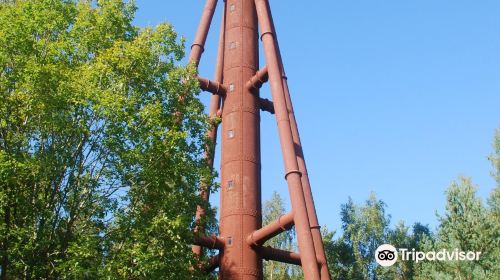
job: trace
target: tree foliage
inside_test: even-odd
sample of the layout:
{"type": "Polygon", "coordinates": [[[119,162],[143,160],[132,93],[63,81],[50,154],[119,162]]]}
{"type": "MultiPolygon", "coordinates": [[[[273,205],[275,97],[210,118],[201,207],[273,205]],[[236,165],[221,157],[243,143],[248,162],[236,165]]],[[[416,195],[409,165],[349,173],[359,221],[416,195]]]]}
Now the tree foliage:
{"type": "Polygon", "coordinates": [[[350,197],[348,202],[341,207],[341,216],[343,233],[338,240],[333,240],[333,235],[326,232],[323,233],[325,241],[325,248],[329,264],[330,271],[334,279],[376,279],[376,269],[375,260],[373,256],[376,249],[380,244],[386,243],[390,218],[385,212],[385,203],[379,199],[372,193],[362,206],[356,205],[350,197]]]}
{"type": "Polygon", "coordinates": [[[494,151],[494,152],[490,157],[490,161],[492,162],[493,168],[493,175],[496,180],[497,183],[497,187],[500,187],[500,127],[496,132],[493,145],[494,151]]]}
{"type": "Polygon", "coordinates": [[[447,192],[446,211],[444,215],[438,217],[440,222],[435,239],[424,240],[423,245],[427,250],[432,250],[445,248],[481,252],[479,260],[472,262],[436,262],[423,264],[417,279],[454,279],[494,279],[500,275],[500,161],[500,131],[497,130],[493,145],[494,151],[490,158],[493,166],[492,174],[498,183],[491,193],[486,204],[476,195],[477,186],[474,185],[471,178],[462,177],[457,181],[452,183],[447,192]]]}
{"type": "Polygon", "coordinates": [[[194,66],[182,67],[177,64],[184,54],[184,44],[169,24],[162,24],[154,28],[138,29],[132,25],[135,5],[117,0],[93,1],[50,0],[19,0],[0,2],[0,260],[2,278],[48,279],[159,279],[187,279],[194,261],[188,247],[194,211],[198,200],[196,194],[201,177],[211,177],[201,158],[207,121],[197,97],[198,88],[194,66]]]}
{"type": "Polygon", "coordinates": [[[457,181],[452,183],[446,191],[446,210],[444,214],[438,217],[439,225],[434,234],[427,226],[418,223],[414,224],[411,230],[400,221],[392,230],[389,223],[389,216],[385,214],[385,204],[372,194],[364,205],[356,205],[351,199],[341,207],[342,227],[343,233],[339,238],[334,239],[335,233],[324,229],[323,237],[331,274],[334,279],[495,279],[500,273],[500,185],[498,180],[500,172],[500,132],[497,131],[494,143],[494,152],[490,159],[494,168],[493,174],[497,181],[497,185],[491,193],[486,204],[476,195],[476,188],[470,178],[462,177],[457,181]],[[376,265],[374,257],[375,249],[380,245],[385,243],[393,244],[396,248],[407,248],[422,252],[437,251],[444,249],[451,250],[482,252],[478,261],[441,261],[425,262],[403,261],[399,259],[393,266],[386,268],[376,265]]]}
{"type": "MultiPolygon", "coordinates": [[[[264,280],[293,279],[299,277],[300,273],[295,266],[273,261],[266,261],[264,264],[264,280]]],[[[273,192],[272,196],[269,200],[264,202],[263,213],[263,224],[266,225],[276,220],[280,217],[285,214],[285,204],[282,198],[277,192],[273,192]]],[[[290,230],[282,233],[267,241],[264,245],[283,250],[292,251],[296,248],[295,244],[294,231],[290,230]]]]}
{"type": "Polygon", "coordinates": [[[466,251],[481,252],[479,260],[471,261],[447,261],[423,263],[423,264],[417,279],[427,279],[430,277],[433,279],[493,279],[500,274],[500,257],[498,249],[500,237],[498,222],[494,217],[493,208],[486,207],[481,199],[476,196],[476,186],[474,186],[470,178],[461,177],[458,182],[453,182],[446,192],[447,196],[446,211],[443,216],[439,216],[440,224],[434,239],[423,241],[423,246],[426,251],[436,251],[444,249],[466,251]]]}
{"type": "MultiPolygon", "coordinates": [[[[0,0],[0,279],[204,279],[194,268],[198,263],[190,251],[193,223],[200,182],[211,182],[213,175],[202,159],[202,151],[206,144],[204,136],[209,124],[199,101],[195,67],[178,64],[184,55],[184,42],[168,23],[152,28],[139,29],[132,24],[136,8],[133,2],[118,0],[0,0]]],[[[462,178],[451,184],[446,193],[446,209],[434,234],[427,226],[416,223],[411,228],[400,222],[392,228],[385,203],[372,194],[364,204],[358,206],[351,199],[341,208],[342,232],[338,238],[325,228],[323,234],[330,271],[334,279],[495,279],[500,273],[500,131],[497,130],[491,159],[496,186],[486,203],[479,199],[471,179],[462,178]],[[382,268],[375,263],[374,252],[383,243],[425,251],[444,249],[482,251],[481,260],[473,262],[398,262],[390,268],[382,268]]],[[[272,262],[265,262],[265,279],[302,279],[298,267],[272,262]]],[[[284,214],[285,205],[276,192],[264,206],[264,225],[284,214]]],[[[285,250],[297,250],[292,230],[269,240],[266,244],[285,250]]],[[[215,230],[209,223],[208,230],[215,230]]]]}

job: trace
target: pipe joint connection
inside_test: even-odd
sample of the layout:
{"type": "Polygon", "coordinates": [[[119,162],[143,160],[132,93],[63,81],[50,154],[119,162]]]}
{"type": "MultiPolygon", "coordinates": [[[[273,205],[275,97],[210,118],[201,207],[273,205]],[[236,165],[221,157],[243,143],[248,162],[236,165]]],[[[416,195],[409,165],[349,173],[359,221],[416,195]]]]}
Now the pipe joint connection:
{"type": "Polygon", "coordinates": [[[298,170],[290,170],[292,171],[288,171],[285,175],[285,179],[287,179],[288,176],[292,174],[297,174],[301,177],[302,177],[302,173],[298,170]]]}
{"type": "Polygon", "coordinates": [[[225,244],[224,239],[216,236],[197,236],[194,241],[194,245],[202,246],[211,249],[223,249],[225,244]]]}
{"type": "Polygon", "coordinates": [[[259,101],[260,109],[264,111],[268,112],[272,114],[275,114],[274,103],[271,101],[267,99],[260,98],[259,101]]]}
{"type": "Polygon", "coordinates": [[[247,83],[246,85],[247,89],[251,90],[254,89],[260,89],[264,83],[268,81],[268,70],[266,65],[265,67],[260,70],[253,76],[250,79],[247,83]]]}
{"type": "Polygon", "coordinates": [[[203,50],[205,50],[203,45],[198,43],[193,43],[191,46],[191,50],[196,46],[200,48],[202,53],[205,51],[203,50]]]}
{"type": "Polygon", "coordinates": [[[221,96],[225,96],[225,95],[227,91],[226,87],[220,83],[212,81],[208,79],[200,77],[198,77],[198,81],[200,85],[200,88],[205,91],[210,92],[213,94],[221,96]]]}
{"type": "Polygon", "coordinates": [[[270,35],[273,39],[273,41],[276,37],[274,32],[270,31],[266,31],[262,32],[262,33],[260,37],[261,41],[265,40],[264,39],[265,34],[266,35],[270,35]]]}

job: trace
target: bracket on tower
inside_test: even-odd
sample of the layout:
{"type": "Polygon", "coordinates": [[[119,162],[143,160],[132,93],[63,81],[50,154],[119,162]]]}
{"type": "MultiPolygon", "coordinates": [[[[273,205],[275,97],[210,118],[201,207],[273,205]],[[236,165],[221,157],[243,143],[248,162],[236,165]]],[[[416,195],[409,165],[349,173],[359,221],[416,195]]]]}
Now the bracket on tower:
{"type": "Polygon", "coordinates": [[[267,246],[265,247],[261,247],[257,249],[264,259],[269,260],[282,262],[290,264],[299,265],[301,265],[301,259],[299,254],[298,253],[272,248],[267,246]]]}
{"type": "Polygon", "coordinates": [[[264,111],[268,112],[272,114],[275,114],[274,105],[274,103],[268,99],[260,98],[259,101],[260,109],[264,111]]]}
{"type": "Polygon", "coordinates": [[[249,89],[259,89],[261,88],[263,84],[267,82],[269,77],[268,76],[268,71],[267,66],[264,66],[264,68],[260,69],[255,75],[251,77],[249,81],[247,82],[246,87],[249,89]]]}
{"type": "Polygon", "coordinates": [[[205,91],[211,92],[213,94],[221,96],[225,96],[227,89],[225,86],[218,82],[207,79],[206,78],[198,77],[199,85],[200,83],[200,88],[205,91]]]}
{"type": "Polygon", "coordinates": [[[279,234],[292,228],[294,224],[293,213],[289,213],[280,217],[276,220],[261,228],[251,233],[247,238],[247,243],[252,246],[258,246],[264,244],[268,240],[279,234]]]}

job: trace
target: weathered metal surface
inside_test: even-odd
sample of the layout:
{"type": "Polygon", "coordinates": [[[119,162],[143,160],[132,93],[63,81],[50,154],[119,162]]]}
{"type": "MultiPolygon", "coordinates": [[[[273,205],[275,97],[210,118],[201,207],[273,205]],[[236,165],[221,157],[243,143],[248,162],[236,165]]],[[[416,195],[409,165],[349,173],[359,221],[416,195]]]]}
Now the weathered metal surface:
{"type": "Polygon", "coordinates": [[[294,252],[291,252],[283,250],[273,248],[266,246],[257,249],[260,254],[264,259],[269,260],[282,262],[290,264],[301,265],[301,260],[300,255],[294,252]]]}
{"type": "MultiPolygon", "coordinates": [[[[199,78],[201,88],[212,93],[209,115],[213,118],[222,116],[221,149],[221,189],[219,237],[207,237],[203,235],[203,225],[199,224],[195,229],[196,237],[192,250],[199,255],[203,254],[200,246],[220,250],[220,254],[210,259],[209,270],[219,267],[219,279],[227,280],[236,279],[262,279],[262,259],[285,262],[302,266],[305,280],[329,280],[328,270],[304,158],[280,52],[276,37],[268,0],[225,0],[224,6],[215,79],[211,80],[199,78]],[[293,211],[262,228],[261,200],[260,153],[260,110],[274,113],[276,118],[285,168],[285,178],[287,182],[293,211]],[[288,229],[295,224],[299,249],[299,253],[290,252],[262,246],[265,241],[288,229]],[[261,36],[267,65],[258,71],[258,24],[261,29],[261,36]],[[269,80],[273,101],[259,98],[259,88],[269,80]]],[[[204,50],[204,46],[217,1],[207,0],[200,25],[190,55],[190,61],[198,63],[204,50]]],[[[217,125],[208,132],[212,145],[207,146],[206,158],[209,166],[213,165],[213,146],[216,139],[217,125]]],[[[201,197],[208,201],[209,189],[202,184],[201,197]]],[[[205,211],[200,205],[195,218],[198,224],[205,211]]]]}
{"type": "Polygon", "coordinates": [[[290,125],[290,121],[285,99],[282,81],[281,66],[278,59],[274,33],[272,26],[272,21],[267,0],[256,0],[257,13],[261,30],[261,37],[264,47],[264,51],[268,68],[269,78],[280,139],[283,157],[285,164],[285,177],[287,181],[294,215],[299,251],[305,279],[320,279],[315,252],[304,195],[301,179],[301,173],[298,166],[293,137],[290,125]]]}
{"type": "Polygon", "coordinates": [[[202,14],[201,18],[191,49],[189,57],[189,61],[194,63],[198,66],[202,53],[204,52],[204,48],[208,33],[218,1],[216,0],[207,0],[204,8],[202,14]]]}
{"type": "Polygon", "coordinates": [[[294,224],[293,213],[288,213],[282,216],[281,216],[276,220],[250,234],[247,238],[247,243],[252,246],[256,246],[263,245],[265,241],[270,239],[278,234],[290,229],[294,224]]]}
{"type": "MultiPolygon", "coordinates": [[[[320,268],[321,280],[330,280],[327,261],[321,234],[320,226],[318,220],[313,197],[302,146],[298,128],[289,91],[288,83],[280,50],[278,40],[275,40],[278,60],[280,64],[281,70],[282,81],[287,108],[289,115],[291,130],[292,130],[293,140],[295,144],[299,169],[302,174],[301,180],[310,224],[315,250],[320,268]]],[[[276,36],[276,31],[269,6],[267,6],[270,19],[271,28],[276,36]]]]}
{"type": "Polygon", "coordinates": [[[201,89],[205,91],[211,92],[213,94],[223,96],[225,95],[227,90],[225,86],[222,84],[218,82],[209,80],[209,79],[201,77],[198,77],[198,81],[201,89]]]}
{"type": "Polygon", "coordinates": [[[311,231],[318,263],[320,264],[321,270],[320,272],[322,280],[330,280],[326,256],[322,239],[320,227],[316,212],[309,179],[306,166],[301,142],[296,121],[293,113],[293,109],[287,85],[286,79],[283,79],[285,97],[290,114],[290,122],[294,141],[297,152],[297,160],[302,176],[302,185],[309,219],[311,231]]]}
{"type": "Polygon", "coordinates": [[[225,240],[222,238],[214,236],[196,236],[193,243],[196,245],[205,247],[211,249],[223,249],[225,244],[225,240]]]}
{"type": "Polygon", "coordinates": [[[275,113],[274,106],[273,102],[267,99],[261,98],[260,97],[259,102],[261,110],[268,112],[272,114],[274,114],[275,113]]]}
{"type": "Polygon", "coordinates": [[[227,0],[226,5],[226,20],[224,56],[224,83],[227,89],[222,114],[221,149],[221,184],[220,235],[226,238],[226,242],[220,265],[220,275],[222,279],[262,279],[262,260],[259,256],[246,242],[246,237],[255,230],[261,227],[260,129],[260,107],[258,93],[253,93],[244,85],[258,70],[258,26],[254,2],[247,0],[227,0]]]}
{"type": "Polygon", "coordinates": [[[250,79],[247,83],[247,88],[252,89],[260,89],[264,83],[266,83],[268,80],[268,70],[266,65],[264,68],[260,70],[253,76],[250,79]]]}
{"type": "MultiPolygon", "coordinates": [[[[208,0],[197,33],[201,35],[196,36],[195,42],[191,49],[190,60],[199,62],[213,16],[216,7],[217,1],[208,0]],[[198,45],[202,44],[200,49],[198,45]]],[[[221,96],[213,94],[210,99],[209,110],[209,116],[213,121],[213,127],[209,129],[207,137],[209,142],[205,148],[205,152],[204,157],[209,167],[213,169],[214,155],[214,151],[217,137],[218,125],[214,120],[220,116],[221,96]]],[[[223,17],[220,29],[218,51],[217,56],[217,60],[215,68],[215,83],[222,83],[224,58],[223,54],[224,46],[225,21],[223,17]]],[[[201,220],[207,211],[200,205],[197,208],[195,220],[196,224],[195,233],[199,235],[204,235],[204,225],[201,224],[201,220]]],[[[210,195],[209,182],[202,182],[200,195],[203,200],[208,202],[210,195]]],[[[197,256],[201,256],[203,251],[202,247],[198,245],[193,245],[192,250],[197,256]]]]}

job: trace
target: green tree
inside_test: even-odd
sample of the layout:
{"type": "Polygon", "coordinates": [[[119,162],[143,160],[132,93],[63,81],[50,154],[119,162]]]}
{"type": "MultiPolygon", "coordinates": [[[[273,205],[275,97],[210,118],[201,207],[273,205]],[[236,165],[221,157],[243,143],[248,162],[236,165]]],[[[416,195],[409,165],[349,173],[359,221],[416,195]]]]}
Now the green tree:
{"type": "MultiPolygon", "coordinates": [[[[432,240],[432,236],[428,226],[417,223],[414,224],[410,233],[410,228],[405,225],[403,221],[402,221],[397,224],[393,230],[389,230],[388,237],[388,243],[393,245],[397,248],[407,248],[410,250],[414,249],[417,251],[423,251],[422,240],[432,240]]],[[[404,261],[400,258],[393,266],[387,268],[381,267],[377,267],[377,275],[379,279],[397,279],[401,280],[414,279],[416,272],[419,268],[420,263],[418,264],[412,261],[404,261]]]]}
{"type": "Polygon", "coordinates": [[[494,152],[490,157],[493,167],[493,175],[497,182],[497,186],[493,189],[486,206],[476,195],[476,188],[469,178],[462,178],[450,186],[447,191],[446,214],[438,217],[440,224],[435,235],[427,227],[419,223],[414,224],[411,231],[403,222],[398,223],[393,230],[389,228],[389,216],[385,214],[385,204],[372,194],[364,206],[356,205],[351,199],[342,206],[341,212],[343,233],[338,239],[334,239],[335,233],[329,231],[325,228],[322,232],[331,275],[335,279],[495,279],[500,273],[500,130],[497,130],[494,142],[494,152]],[[445,249],[451,250],[478,251],[482,253],[479,261],[471,262],[427,262],[399,261],[393,266],[386,268],[375,265],[373,253],[378,245],[384,243],[393,244],[397,248],[407,248],[419,251],[435,251],[445,249]]]}
{"type": "MultiPolygon", "coordinates": [[[[272,197],[268,200],[264,202],[263,209],[263,224],[266,225],[276,220],[281,216],[285,214],[285,205],[283,200],[277,192],[273,192],[272,197]]],[[[272,261],[265,261],[264,266],[264,279],[271,280],[291,279],[292,275],[296,275],[297,271],[293,269],[293,266],[288,264],[272,261]]],[[[290,251],[295,249],[294,234],[293,229],[282,233],[274,237],[266,242],[265,245],[275,248],[290,251]]]]}
{"type": "Polygon", "coordinates": [[[364,205],[356,205],[351,198],[341,209],[343,234],[338,239],[334,239],[335,233],[325,228],[322,233],[327,257],[329,264],[329,269],[333,279],[413,279],[415,272],[415,263],[398,261],[394,266],[387,268],[381,267],[376,264],[374,256],[375,251],[381,244],[388,243],[393,245],[397,248],[412,248],[419,249],[422,239],[431,238],[431,233],[427,226],[416,223],[411,230],[402,222],[398,223],[394,229],[389,228],[390,217],[385,211],[386,205],[372,193],[364,205]]]}
{"type": "Polygon", "coordinates": [[[497,187],[500,187],[500,128],[496,130],[496,134],[495,134],[493,146],[494,150],[494,152],[489,158],[493,166],[493,174],[492,174],[496,180],[497,184],[497,187]]]}
{"type": "Polygon", "coordinates": [[[388,229],[390,218],[385,212],[385,203],[377,199],[375,195],[371,194],[368,200],[361,206],[356,205],[350,197],[346,204],[342,205],[341,212],[343,233],[339,240],[326,242],[327,253],[331,274],[334,279],[376,279],[376,264],[373,256],[376,249],[379,245],[384,244],[387,239],[388,229]]]}
{"type": "Polygon", "coordinates": [[[495,275],[500,275],[500,128],[496,132],[494,143],[494,154],[491,158],[492,163],[494,167],[494,171],[493,173],[496,179],[497,185],[492,191],[488,200],[489,210],[489,218],[492,225],[492,237],[495,242],[493,245],[493,249],[491,255],[496,257],[492,259],[494,263],[492,270],[495,275]]]}
{"type": "Polygon", "coordinates": [[[462,261],[422,263],[418,268],[415,279],[496,279],[500,273],[500,130],[497,130],[494,140],[494,152],[489,159],[493,166],[492,174],[496,180],[497,185],[490,194],[487,205],[476,195],[476,187],[470,178],[463,177],[451,184],[446,193],[447,197],[446,210],[444,216],[438,216],[440,223],[434,240],[425,238],[419,242],[425,251],[446,249],[453,250],[481,252],[479,260],[466,262],[462,261]]]}
{"type": "Polygon", "coordinates": [[[494,279],[500,271],[499,266],[500,262],[500,258],[498,254],[498,249],[500,234],[497,227],[498,221],[493,218],[490,211],[476,195],[476,186],[474,186],[470,178],[461,177],[458,182],[453,182],[446,192],[447,196],[446,211],[443,216],[439,216],[440,224],[434,240],[427,240],[422,243],[426,251],[438,251],[443,249],[465,251],[481,252],[480,260],[472,261],[440,261],[423,263],[416,279],[494,279]]]}
{"type": "Polygon", "coordinates": [[[0,253],[1,279],[99,279],[186,279],[191,277],[194,263],[189,244],[200,179],[213,175],[203,164],[202,153],[207,122],[202,105],[197,98],[198,88],[194,66],[182,67],[178,62],[183,56],[184,45],[170,25],[162,24],[154,28],[139,29],[131,24],[136,8],[133,2],[125,3],[120,0],[93,1],[59,0],[19,0],[0,2],[0,253]]]}

